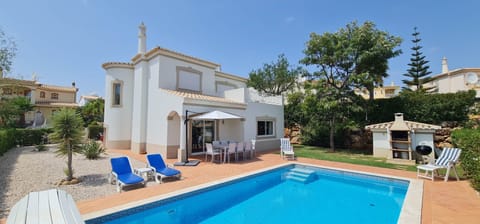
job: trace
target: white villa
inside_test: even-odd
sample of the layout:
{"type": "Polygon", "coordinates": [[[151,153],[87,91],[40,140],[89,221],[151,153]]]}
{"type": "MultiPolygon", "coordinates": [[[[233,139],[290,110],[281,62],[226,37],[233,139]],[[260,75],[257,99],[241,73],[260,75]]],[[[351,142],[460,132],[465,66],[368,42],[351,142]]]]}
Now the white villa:
{"type": "Polygon", "coordinates": [[[447,60],[445,57],[442,60],[442,73],[438,74],[432,76],[435,80],[429,83],[425,83],[425,87],[435,87],[438,94],[439,93],[453,93],[461,91],[476,90],[476,98],[479,99],[480,97],[480,68],[462,68],[451,70],[449,70],[447,60]]]}
{"type": "Polygon", "coordinates": [[[265,150],[279,148],[279,138],[283,137],[284,117],[282,97],[262,97],[254,90],[246,87],[246,79],[241,77],[222,72],[219,64],[204,60],[159,47],[146,51],[146,29],[143,23],[139,26],[138,45],[138,53],[128,62],[107,62],[102,65],[106,72],[105,85],[105,98],[104,139],[107,148],[122,149],[129,149],[138,153],[160,153],[167,158],[177,158],[179,150],[187,150],[190,154],[204,152],[204,143],[216,140],[247,141],[256,138],[256,150],[265,150]],[[196,120],[186,119],[186,110],[189,116],[209,112],[215,110],[222,111],[239,116],[242,119],[210,120],[196,120]]]}

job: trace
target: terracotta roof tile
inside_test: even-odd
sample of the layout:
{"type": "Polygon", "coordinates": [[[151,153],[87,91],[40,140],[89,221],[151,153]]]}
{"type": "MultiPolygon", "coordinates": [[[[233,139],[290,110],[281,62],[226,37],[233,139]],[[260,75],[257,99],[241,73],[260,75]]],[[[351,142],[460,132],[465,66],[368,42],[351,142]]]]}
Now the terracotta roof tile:
{"type": "Polygon", "coordinates": [[[178,96],[185,98],[193,99],[197,100],[208,101],[220,102],[223,103],[236,104],[240,105],[245,106],[246,104],[238,102],[228,99],[220,97],[212,96],[196,93],[187,92],[171,90],[167,89],[160,89],[170,94],[178,96]]]}
{"type": "Polygon", "coordinates": [[[61,91],[76,92],[77,90],[77,88],[75,87],[67,87],[61,86],[49,85],[41,84],[41,87],[40,85],[39,89],[52,90],[57,91],[61,91]]]}
{"type": "MultiPolygon", "coordinates": [[[[419,130],[434,130],[441,129],[441,127],[436,125],[423,123],[410,121],[404,121],[406,124],[410,129],[419,130]]],[[[395,121],[390,121],[392,122],[387,122],[383,123],[373,124],[365,126],[365,129],[384,129],[391,128],[394,122],[395,121]]]]}

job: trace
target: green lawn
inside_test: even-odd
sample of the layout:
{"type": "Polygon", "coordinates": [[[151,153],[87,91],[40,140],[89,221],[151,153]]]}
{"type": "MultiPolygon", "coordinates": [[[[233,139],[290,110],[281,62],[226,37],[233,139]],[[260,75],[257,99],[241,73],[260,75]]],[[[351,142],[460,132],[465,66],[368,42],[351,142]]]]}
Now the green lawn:
{"type": "MultiPolygon", "coordinates": [[[[330,152],[329,149],[320,147],[312,146],[298,145],[294,145],[294,150],[297,157],[311,158],[316,159],[330,161],[341,162],[353,164],[363,165],[401,170],[414,171],[416,172],[416,165],[403,165],[387,163],[385,158],[378,158],[368,154],[368,152],[349,150],[343,149],[339,149],[335,152],[330,152]]],[[[457,170],[459,174],[460,178],[463,178],[463,169],[459,166],[457,166],[457,170]]],[[[446,171],[444,169],[439,172],[443,175],[446,171]]],[[[452,173],[449,177],[455,177],[452,173]]]]}

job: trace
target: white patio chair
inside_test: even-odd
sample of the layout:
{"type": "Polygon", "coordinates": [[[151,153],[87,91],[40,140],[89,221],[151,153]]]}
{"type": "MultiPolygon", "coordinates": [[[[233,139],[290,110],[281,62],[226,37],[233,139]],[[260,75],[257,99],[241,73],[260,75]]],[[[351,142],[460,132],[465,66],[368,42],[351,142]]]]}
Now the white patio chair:
{"type": "Polygon", "coordinates": [[[239,142],[238,144],[237,142],[236,151],[236,160],[237,162],[240,158],[239,159],[240,155],[241,154],[242,154],[242,158],[244,161],[245,157],[244,148],[244,144],[243,142],[239,142]]]}
{"type": "Polygon", "coordinates": [[[219,147],[221,144],[221,142],[219,141],[212,141],[212,145],[215,149],[215,147],[219,147]]]}
{"type": "Polygon", "coordinates": [[[212,164],[214,160],[214,157],[218,155],[219,157],[219,161],[221,161],[221,154],[218,150],[214,150],[213,147],[214,146],[210,143],[206,143],[206,147],[205,160],[207,163],[208,159],[207,161],[207,157],[209,154],[212,158],[211,159],[212,164]]]}
{"type": "Polygon", "coordinates": [[[439,158],[433,163],[422,165],[417,166],[417,178],[421,177],[433,180],[434,181],[435,176],[439,176],[438,174],[438,170],[444,168],[446,169],[446,173],[444,179],[445,182],[448,181],[449,174],[452,167],[454,171],[458,182],[459,178],[455,166],[458,161],[459,157],[461,153],[461,149],[457,148],[444,148],[439,158]],[[421,170],[425,171],[422,173],[419,171],[421,170]]]}
{"type": "MultiPolygon", "coordinates": [[[[252,143],[249,141],[247,141],[243,144],[245,144],[244,156],[245,155],[249,156],[249,159],[252,159],[253,157],[252,143]]],[[[245,159],[245,156],[244,157],[245,159]]]]}
{"type": "Polygon", "coordinates": [[[295,159],[293,148],[290,143],[290,139],[288,138],[282,138],[280,139],[281,143],[280,148],[280,152],[282,159],[288,158],[286,159],[292,158],[290,159],[295,159]]]}
{"type": "Polygon", "coordinates": [[[233,142],[228,144],[228,149],[226,153],[225,152],[225,156],[229,157],[227,159],[229,163],[230,161],[230,155],[232,155],[232,153],[235,157],[236,153],[236,146],[237,144],[233,142]]]}

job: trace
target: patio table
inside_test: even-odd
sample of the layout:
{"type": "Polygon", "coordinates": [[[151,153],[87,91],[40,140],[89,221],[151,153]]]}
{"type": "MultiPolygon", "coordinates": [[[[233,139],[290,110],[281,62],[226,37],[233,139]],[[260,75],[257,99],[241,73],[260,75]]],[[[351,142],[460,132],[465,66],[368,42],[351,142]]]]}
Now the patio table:
{"type": "Polygon", "coordinates": [[[213,144],[213,149],[220,150],[220,161],[222,161],[222,154],[223,156],[223,163],[227,162],[226,161],[226,154],[228,150],[228,145],[220,144],[215,144],[214,146],[213,144]]]}

